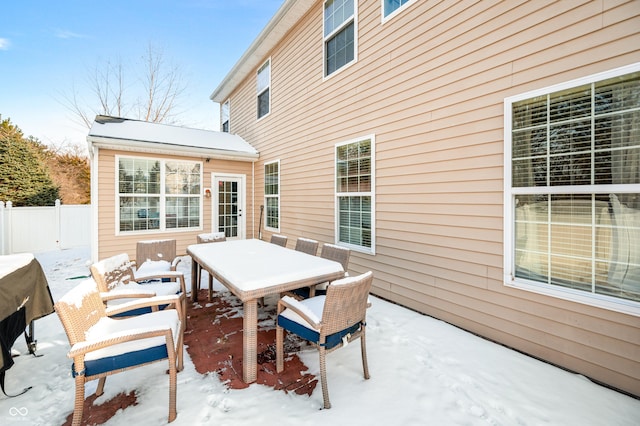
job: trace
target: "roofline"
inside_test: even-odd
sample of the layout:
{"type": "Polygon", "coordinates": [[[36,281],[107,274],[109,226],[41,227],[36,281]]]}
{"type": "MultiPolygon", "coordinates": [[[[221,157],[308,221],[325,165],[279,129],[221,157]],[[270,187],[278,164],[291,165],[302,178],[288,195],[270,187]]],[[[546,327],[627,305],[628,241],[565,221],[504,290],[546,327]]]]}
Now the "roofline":
{"type": "Polygon", "coordinates": [[[225,150],[210,148],[191,147],[165,143],[135,140],[129,139],[87,135],[87,141],[90,147],[93,146],[102,149],[108,149],[124,151],[171,155],[175,156],[198,157],[205,159],[213,159],[255,162],[259,157],[259,153],[245,153],[238,151],[225,150]]]}
{"type": "Polygon", "coordinates": [[[299,19],[311,9],[315,2],[314,0],[286,0],[283,4],[261,32],[248,48],[210,96],[211,100],[218,103],[223,103],[230,95],[232,90],[240,84],[255,68],[261,64],[271,51],[289,31],[292,28],[298,23],[299,19]]]}

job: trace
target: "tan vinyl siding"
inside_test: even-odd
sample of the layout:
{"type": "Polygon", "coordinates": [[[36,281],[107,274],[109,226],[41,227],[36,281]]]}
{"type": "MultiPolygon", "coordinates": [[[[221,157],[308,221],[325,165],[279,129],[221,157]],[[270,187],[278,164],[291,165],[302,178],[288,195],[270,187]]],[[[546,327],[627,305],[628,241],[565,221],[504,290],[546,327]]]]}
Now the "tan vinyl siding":
{"type": "Polygon", "coordinates": [[[373,269],[376,294],[631,393],[640,396],[640,320],[636,317],[504,286],[503,281],[503,98],[640,61],[640,3],[636,1],[418,1],[382,24],[379,0],[358,1],[357,62],[323,80],[322,1],[318,2],[267,56],[271,58],[271,114],[256,122],[255,75],[251,75],[231,93],[233,130],[261,152],[256,166],[256,220],[263,200],[264,163],[280,159],[281,197],[281,231],[293,242],[299,235],[334,243],[334,144],[374,134],[376,153],[376,256],[353,252],[349,266],[353,274],[373,269]]]}
{"type": "MultiPolygon", "coordinates": [[[[177,251],[178,255],[184,255],[188,246],[196,243],[196,237],[198,233],[211,232],[212,222],[212,198],[203,197],[202,227],[198,230],[167,232],[135,232],[118,234],[117,229],[118,202],[116,184],[116,156],[122,156],[161,159],[177,159],[171,156],[108,150],[99,150],[99,160],[98,195],[97,204],[93,203],[98,215],[98,258],[102,259],[117,254],[127,252],[130,258],[134,261],[137,241],[144,240],[175,238],[177,243],[177,251]]],[[[249,214],[247,218],[247,234],[249,238],[253,237],[253,230],[251,226],[253,219],[250,214],[253,210],[250,188],[252,177],[252,164],[248,162],[229,161],[212,159],[208,162],[201,158],[183,157],[179,160],[194,161],[200,161],[203,165],[203,188],[211,188],[211,172],[245,174],[247,182],[246,209],[249,214]]]]}

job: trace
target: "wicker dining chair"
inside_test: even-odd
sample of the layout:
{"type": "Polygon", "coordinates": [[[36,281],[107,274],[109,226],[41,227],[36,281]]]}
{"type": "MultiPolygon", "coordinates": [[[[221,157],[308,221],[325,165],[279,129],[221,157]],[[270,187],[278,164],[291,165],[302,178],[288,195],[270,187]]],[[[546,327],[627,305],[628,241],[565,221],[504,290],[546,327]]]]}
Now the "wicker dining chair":
{"type": "Polygon", "coordinates": [[[164,240],[142,240],[137,242],[136,247],[136,273],[140,275],[153,275],[158,273],[162,273],[166,271],[176,271],[178,263],[181,261],[181,257],[176,256],[176,239],[166,239],[164,240]]]}
{"type": "Polygon", "coordinates": [[[270,242],[271,243],[279,245],[283,247],[286,247],[287,241],[288,240],[287,236],[277,234],[273,234],[271,237],[270,242]]]}
{"type": "MultiPolygon", "coordinates": [[[[182,312],[186,315],[186,287],[184,275],[181,271],[163,271],[148,275],[140,275],[135,272],[131,261],[125,252],[99,261],[91,265],[90,272],[98,287],[104,302],[109,306],[123,303],[123,300],[148,297],[157,295],[162,296],[179,294],[183,307],[182,312]],[[166,277],[171,281],[161,281],[166,277]]],[[[147,308],[129,312],[129,315],[136,315],[151,311],[147,308]]],[[[186,325],[186,316],[183,320],[186,325]]]]}
{"type": "Polygon", "coordinates": [[[297,238],[295,248],[296,251],[300,251],[315,256],[317,252],[318,245],[319,245],[318,241],[310,239],[299,237],[301,238],[297,238]]]}
{"type": "Polygon", "coordinates": [[[183,369],[183,345],[182,306],[177,295],[134,300],[115,307],[105,308],[94,280],[90,278],[82,282],[60,298],[54,306],[64,328],[71,347],[67,356],[73,360],[72,375],[75,380],[75,398],[72,425],[80,425],[83,416],[85,385],[88,381],[99,379],[95,395],[102,396],[107,376],[166,359],[169,365],[169,423],[176,418],[176,374],[183,369]],[[112,319],[110,315],[142,307],[157,306],[161,304],[174,306],[178,309],[166,309],[123,319],[112,319]]]}
{"type": "MultiPolygon", "coordinates": [[[[350,255],[350,249],[332,244],[324,243],[321,249],[320,257],[339,262],[342,266],[346,276],[348,276],[347,272],[350,255]]],[[[286,293],[287,294],[300,300],[326,293],[326,288],[329,283],[323,283],[312,286],[296,289],[286,293]]]]}
{"type": "Polygon", "coordinates": [[[343,346],[355,339],[360,338],[361,344],[361,354],[365,379],[370,379],[367,360],[365,335],[366,323],[366,313],[368,305],[368,297],[374,275],[370,271],[355,277],[349,277],[334,281],[328,286],[326,295],[312,297],[301,301],[288,296],[283,297],[278,303],[277,309],[276,346],[276,367],[278,374],[284,370],[284,330],[295,334],[312,343],[319,351],[319,359],[324,408],[330,408],[326,371],[325,355],[343,346]]]}
{"type": "MultiPolygon", "coordinates": [[[[224,232],[216,232],[212,233],[206,233],[197,235],[197,243],[200,244],[209,243],[222,242],[226,241],[226,237],[224,232]]],[[[208,291],[208,302],[212,301],[213,293],[213,278],[211,274],[209,274],[208,291]]],[[[196,281],[197,285],[196,287],[199,291],[201,282],[201,266],[198,264],[196,264],[196,281]]]]}

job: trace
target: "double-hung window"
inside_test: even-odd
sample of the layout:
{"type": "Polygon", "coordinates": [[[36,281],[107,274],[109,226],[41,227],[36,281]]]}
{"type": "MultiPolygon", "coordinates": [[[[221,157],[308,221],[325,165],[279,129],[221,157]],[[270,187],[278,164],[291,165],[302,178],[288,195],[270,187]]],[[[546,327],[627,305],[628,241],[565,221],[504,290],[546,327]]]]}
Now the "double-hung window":
{"type": "Polygon", "coordinates": [[[221,109],[221,131],[224,132],[229,132],[230,130],[230,101],[228,100],[222,104],[221,109]]]}
{"type": "Polygon", "coordinates": [[[537,91],[505,99],[505,284],[615,310],[640,314],[640,63],[537,91]]]}
{"type": "Polygon", "coordinates": [[[415,0],[382,0],[383,15],[383,19],[388,17],[398,11],[406,5],[414,1],[415,0]]]}
{"type": "Polygon", "coordinates": [[[271,231],[279,232],[280,224],[280,163],[279,160],[265,164],[265,178],[264,193],[266,210],[265,215],[265,228],[271,231]]]}
{"type": "Polygon", "coordinates": [[[356,8],[354,0],[327,0],[324,4],[324,40],[325,76],[328,76],[356,59],[356,8]]]}
{"type": "Polygon", "coordinates": [[[201,207],[202,167],[201,162],[160,160],[147,158],[125,157],[118,157],[118,219],[119,232],[142,231],[162,231],[182,229],[199,229],[201,225],[201,207]]]}
{"type": "Polygon", "coordinates": [[[375,204],[374,135],[363,138],[335,145],[336,180],[336,227],[337,243],[362,252],[375,254],[375,225],[374,212],[375,204]]]}
{"type": "Polygon", "coordinates": [[[259,69],[257,73],[257,118],[259,119],[270,113],[270,85],[271,81],[270,64],[270,60],[267,60],[259,69]]]}

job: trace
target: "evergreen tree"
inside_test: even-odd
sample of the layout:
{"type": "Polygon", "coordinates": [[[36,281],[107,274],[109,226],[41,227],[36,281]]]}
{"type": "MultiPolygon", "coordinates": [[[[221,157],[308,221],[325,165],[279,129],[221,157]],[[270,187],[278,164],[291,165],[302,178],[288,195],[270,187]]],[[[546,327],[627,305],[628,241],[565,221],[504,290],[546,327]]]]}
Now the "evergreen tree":
{"type": "Polygon", "coordinates": [[[49,206],[55,204],[55,200],[59,197],[58,189],[51,179],[48,173],[44,156],[46,149],[40,142],[33,138],[25,138],[22,132],[17,126],[12,124],[8,118],[0,122],[0,200],[12,202],[14,207],[25,206],[49,206]]]}

